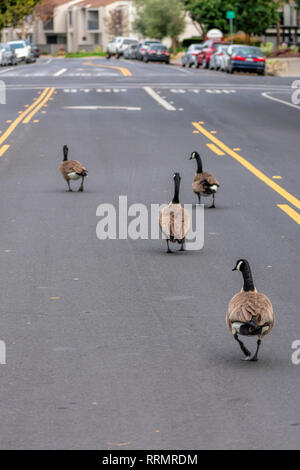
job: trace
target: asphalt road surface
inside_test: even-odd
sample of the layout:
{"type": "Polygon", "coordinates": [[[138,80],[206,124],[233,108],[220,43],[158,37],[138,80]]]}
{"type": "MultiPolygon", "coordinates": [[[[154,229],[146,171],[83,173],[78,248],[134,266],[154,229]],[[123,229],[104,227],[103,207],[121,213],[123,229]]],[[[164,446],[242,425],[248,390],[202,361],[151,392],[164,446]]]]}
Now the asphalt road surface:
{"type": "Polygon", "coordinates": [[[0,78],[6,86],[6,104],[0,104],[0,220],[0,339],[6,344],[6,365],[0,365],[0,449],[297,449],[300,442],[300,366],[292,364],[293,342],[300,339],[299,303],[299,129],[300,107],[291,106],[292,79],[238,74],[231,76],[211,71],[183,69],[173,66],[98,59],[40,59],[36,64],[1,69],[0,78]],[[96,208],[103,203],[118,205],[119,195],[127,195],[129,204],[168,203],[172,198],[174,171],[182,173],[181,203],[197,203],[191,187],[196,168],[189,156],[195,149],[202,155],[205,166],[221,183],[214,210],[205,209],[205,242],[203,250],[168,255],[163,240],[98,240],[96,208]],[[256,287],[271,298],[276,316],[276,327],[263,342],[259,363],[243,363],[241,352],[224,323],[228,300],[243,287],[240,273],[231,272],[238,258],[247,258],[251,263],[256,287]],[[79,159],[89,170],[85,193],[66,193],[67,186],[58,171],[64,143],[70,147],[70,158],[79,159]]]}

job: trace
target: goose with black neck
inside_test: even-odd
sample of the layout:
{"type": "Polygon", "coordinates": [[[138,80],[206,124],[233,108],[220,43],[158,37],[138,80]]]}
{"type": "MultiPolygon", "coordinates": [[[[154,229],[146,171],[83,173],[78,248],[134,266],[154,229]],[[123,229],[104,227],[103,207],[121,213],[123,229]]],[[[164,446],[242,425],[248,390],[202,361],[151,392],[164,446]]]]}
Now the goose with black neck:
{"type": "Polygon", "coordinates": [[[201,196],[208,197],[212,196],[213,200],[212,204],[209,208],[215,208],[215,196],[218,190],[220,185],[216,178],[210,173],[203,171],[203,167],[202,160],[198,152],[194,151],[190,156],[190,160],[196,159],[197,165],[197,171],[194,177],[193,183],[192,184],[192,188],[194,192],[198,197],[199,204],[201,204],[201,196]]]}
{"type": "Polygon", "coordinates": [[[254,362],[258,360],[258,354],[262,340],[270,332],[274,325],[274,316],[272,304],[267,296],[258,292],[255,287],[249,262],[245,259],[239,259],[234,267],[233,271],[241,271],[243,278],[243,287],[240,293],[236,294],[229,303],[226,319],[227,324],[236,341],[238,342],[240,347],[246,358],[245,360],[254,362]],[[255,354],[251,357],[251,353],[239,338],[239,336],[258,337],[256,350],[255,354]]]}

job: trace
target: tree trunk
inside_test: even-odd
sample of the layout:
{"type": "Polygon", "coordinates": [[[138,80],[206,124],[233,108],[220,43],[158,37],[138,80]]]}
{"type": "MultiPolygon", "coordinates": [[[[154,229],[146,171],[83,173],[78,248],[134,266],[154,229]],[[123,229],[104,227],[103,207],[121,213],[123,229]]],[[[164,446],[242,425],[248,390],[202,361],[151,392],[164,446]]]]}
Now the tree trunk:
{"type": "Polygon", "coordinates": [[[279,20],[277,23],[277,49],[280,45],[281,41],[281,25],[279,20]]]}
{"type": "Polygon", "coordinates": [[[174,56],[176,54],[177,46],[177,40],[176,38],[172,38],[172,48],[174,56]]]}

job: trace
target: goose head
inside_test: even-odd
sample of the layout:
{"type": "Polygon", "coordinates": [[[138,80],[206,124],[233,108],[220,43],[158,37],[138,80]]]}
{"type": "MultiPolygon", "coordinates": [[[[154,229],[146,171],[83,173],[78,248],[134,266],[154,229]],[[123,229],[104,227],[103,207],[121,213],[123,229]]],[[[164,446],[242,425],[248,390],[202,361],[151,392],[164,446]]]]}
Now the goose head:
{"type": "Polygon", "coordinates": [[[239,259],[236,263],[235,267],[231,270],[234,271],[243,271],[244,267],[245,269],[246,263],[248,263],[247,260],[241,259],[239,259]]]}
{"type": "Polygon", "coordinates": [[[200,158],[200,156],[198,152],[194,151],[195,152],[192,152],[189,160],[196,159],[196,158],[200,158]]]}

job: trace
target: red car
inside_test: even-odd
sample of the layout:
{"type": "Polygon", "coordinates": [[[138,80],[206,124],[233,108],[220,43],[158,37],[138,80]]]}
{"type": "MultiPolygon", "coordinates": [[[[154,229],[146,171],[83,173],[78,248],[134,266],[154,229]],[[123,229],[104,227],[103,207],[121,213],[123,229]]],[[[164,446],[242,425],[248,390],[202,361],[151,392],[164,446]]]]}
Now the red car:
{"type": "Polygon", "coordinates": [[[216,51],[218,46],[221,45],[228,45],[228,42],[212,40],[209,40],[204,43],[204,47],[203,48],[197,56],[197,61],[198,67],[201,66],[206,70],[209,66],[211,57],[216,51]]]}

